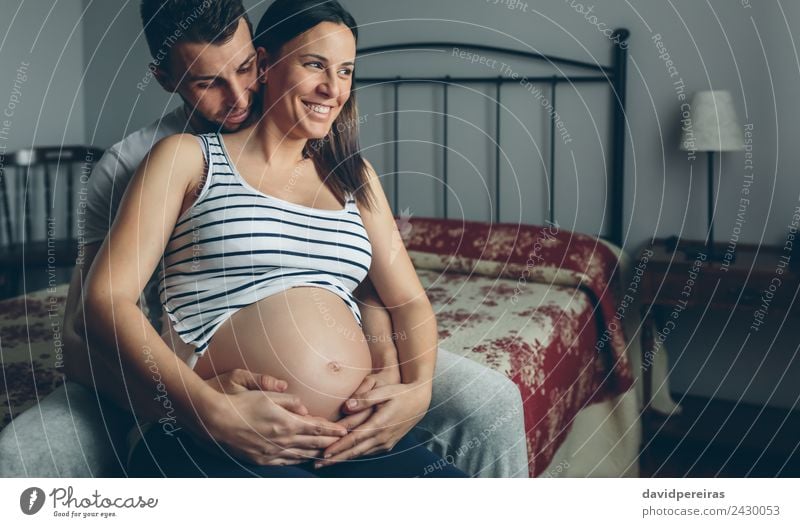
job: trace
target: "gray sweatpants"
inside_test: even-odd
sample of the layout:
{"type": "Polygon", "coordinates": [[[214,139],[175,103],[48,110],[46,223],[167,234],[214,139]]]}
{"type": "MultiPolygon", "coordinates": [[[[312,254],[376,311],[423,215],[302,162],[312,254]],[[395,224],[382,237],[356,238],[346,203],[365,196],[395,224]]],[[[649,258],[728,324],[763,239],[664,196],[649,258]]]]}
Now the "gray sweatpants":
{"type": "MultiPolygon", "coordinates": [[[[439,348],[430,411],[417,427],[429,441],[428,448],[470,475],[482,477],[528,477],[527,457],[521,397],[516,385],[502,374],[439,348]]],[[[22,413],[0,432],[0,477],[108,477],[122,475],[127,452],[125,437],[130,421],[112,404],[92,391],[74,382],[67,382],[33,407],[22,413]]]]}

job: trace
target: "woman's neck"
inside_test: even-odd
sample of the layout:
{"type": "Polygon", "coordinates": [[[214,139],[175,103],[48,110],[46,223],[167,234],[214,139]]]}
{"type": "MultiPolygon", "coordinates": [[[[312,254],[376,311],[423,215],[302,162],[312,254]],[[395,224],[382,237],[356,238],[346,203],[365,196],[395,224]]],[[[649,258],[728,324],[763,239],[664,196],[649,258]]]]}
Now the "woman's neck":
{"type": "Polygon", "coordinates": [[[254,130],[250,131],[251,136],[247,142],[251,148],[257,149],[264,157],[267,167],[279,168],[284,167],[292,167],[304,159],[303,152],[308,139],[302,138],[292,138],[290,132],[282,130],[266,115],[256,126],[254,130]]]}

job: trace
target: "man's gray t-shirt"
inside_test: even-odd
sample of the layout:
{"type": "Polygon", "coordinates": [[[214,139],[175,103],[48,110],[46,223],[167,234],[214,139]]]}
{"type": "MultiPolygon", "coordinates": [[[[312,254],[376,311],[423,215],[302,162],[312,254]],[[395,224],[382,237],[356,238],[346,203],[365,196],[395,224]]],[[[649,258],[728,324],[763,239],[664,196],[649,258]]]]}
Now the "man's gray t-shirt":
{"type": "Polygon", "coordinates": [[[158,141],[167,136],[185,132],[192,133],[185,107],[182,105],[155,122],[129,135],[108,149],[94,167],[89,179],[85,221],[84,238],[86,244],[101,243],[106,237],[115,218],[124,193],[140,163],[158,141]]]}
{"type": "MultiPolygon", "coordinates": [[[[105,239],[116,216],[124,194],[139,165],[155,144],[164,137],[180,133],[192,133],[185,106],[182,105],[155,122],[129,135],[108,149],[95,165],[89,179],[83,236],[85,244],[100,243],[105,239]]],[[[156,282],[157,272],[153,273],[139,300],[141,306],[155,328],[161,332],[161,308],[157,292],[156,282]]]]}

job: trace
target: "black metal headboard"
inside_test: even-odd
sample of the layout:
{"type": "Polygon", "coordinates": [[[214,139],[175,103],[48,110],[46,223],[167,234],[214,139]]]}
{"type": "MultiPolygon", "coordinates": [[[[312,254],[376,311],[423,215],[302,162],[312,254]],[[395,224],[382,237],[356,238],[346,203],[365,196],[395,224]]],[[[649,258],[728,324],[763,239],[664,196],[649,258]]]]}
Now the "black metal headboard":
{"type": "MultiPolygon", "coordinates": [[[[356,77],[355,82],[360,85],[359,90],[371,86],[391,84],[394,91],[393,134],[394,155],[393,202],[394,214],[398,213],[399,113],[399,89],[402,84],[428,84],[441,85],[443,89],[444,116],[448,115],[448,85],[495,84],[496,119],[494,132],[495,154],[495,221],[499,221],[500,207],[500,122],[501,88],[504,84],[526,82],[550,85],[550,118],[549,187],[549,221],[554,224],[555,136],[556,130],[556,85],[563,83],[573,84],[600,83],[609,85],[611,96],[611,136],[612,140],[610,152],[611,180],[609,184],[610,193],[610,233],[600,236],[621,247],[623,238],[623,211],[625,124],[625,99],[627,54],[629,31],[625,29],[616,29],[610,39],[612,43],[612,66],[607,66],[543,54],[490,46],[449,42],[424,42],[386,45],[359,49],[357,56],[361,58],[388,52],[451,49],[455,48],[507,55],[546,62],[556,67],[563,65],[589,71],[593,74],[574,75],[530,76],[507,77],[503,76],[478,77],[466,76],[412,77],[395,76],[389,77],[356,77]]],[[[448,148],[448,120],[446,116],[443,125],[443,144],[446,152],[448,148]]],[[[443,182],[446,189],[448,183],[447,155],[444,155],[443,182]]],[[[447,218],[448,193],[443,191],[443,212],[447,218]]]]}

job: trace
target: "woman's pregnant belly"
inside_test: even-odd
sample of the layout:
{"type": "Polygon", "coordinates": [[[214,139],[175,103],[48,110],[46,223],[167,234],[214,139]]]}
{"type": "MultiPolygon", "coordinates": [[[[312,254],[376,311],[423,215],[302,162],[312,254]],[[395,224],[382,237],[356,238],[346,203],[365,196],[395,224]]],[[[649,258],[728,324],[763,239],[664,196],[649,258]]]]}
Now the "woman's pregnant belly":
{"type": "Polygon", "coordinates": [[[340,411],[342,403],[350,396],[371,371],[372,366],[369,348],[361,330],[352,313],[341,298],[329,291],[318,287],[293,287],[281,293],[270,296],[235,313],[217,330],[206,352],[195,365],[195,370],[201,377],[206,379],[236,368],[243,368],[255,373],[264,373],[286,381],[288,385],[287,393],[297,395],[312,415],[319,416],[335,421],[343,416],[340,411]]]}

